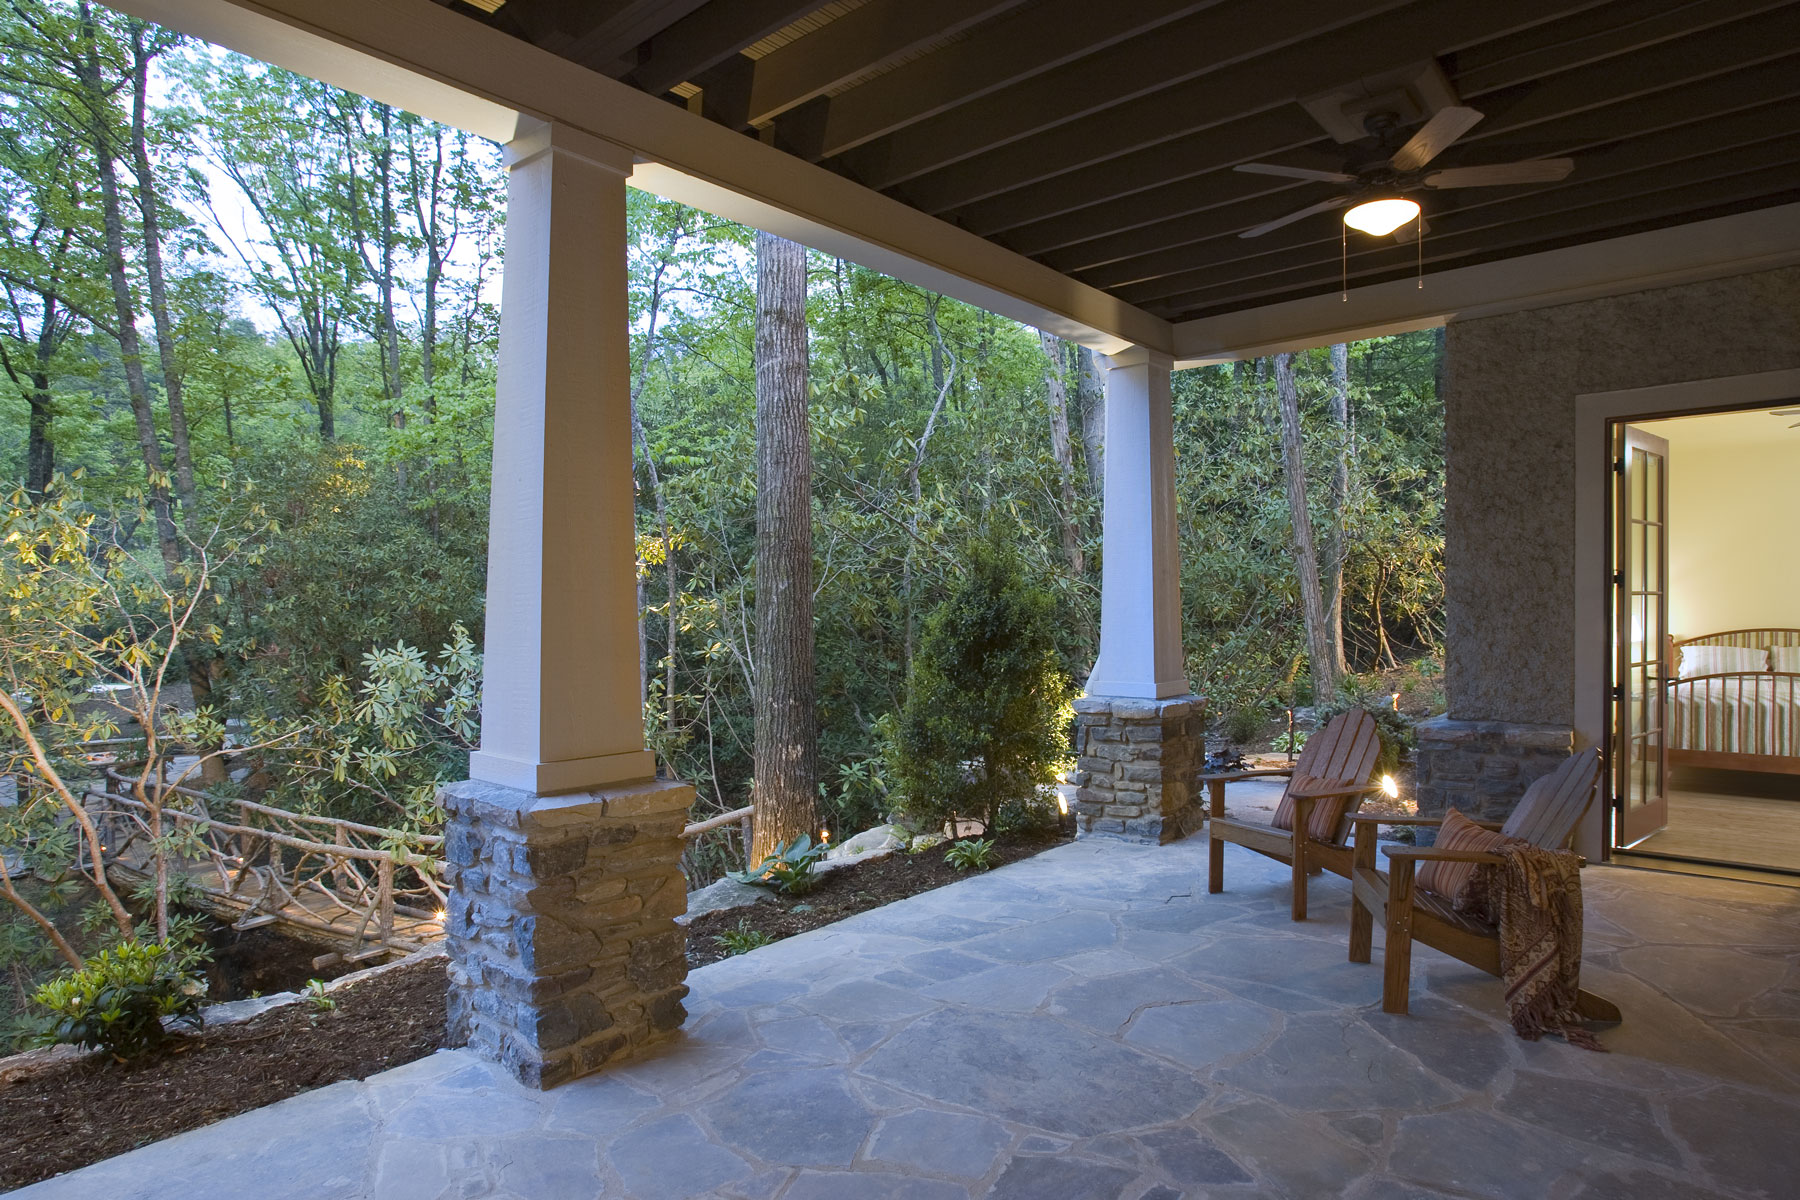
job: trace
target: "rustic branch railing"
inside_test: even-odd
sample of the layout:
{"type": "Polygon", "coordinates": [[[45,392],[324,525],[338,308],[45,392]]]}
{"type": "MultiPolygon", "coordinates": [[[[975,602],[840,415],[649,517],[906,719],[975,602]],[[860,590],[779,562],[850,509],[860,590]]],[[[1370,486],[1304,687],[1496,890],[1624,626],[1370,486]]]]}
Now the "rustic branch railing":
{"type": "MultiPolygon", "coordinates": [[[[186,830],[197,853],[170,865],[200,891],[206,903],[241,929],[278,922],[346,944],[345,958],[352,961],[414,951],[441,937],[446,896],[440,881],[443,861],[430,852],[442,847],[442,836],[412,833],[335,818],[296,813],[246,800],[213,798],[193,789],[164,784],[159,800],[165,835],[186,830]],[[232,810],[235,821],[213,813],[232,810]]],[[[144,880],[155,872],[150,840],[158,806],[137,798],[138,778],[109,768],[104,788],[90,788],[86,798],[103,806],[95,815],[107,832],[108,869],[144,880]]]]}

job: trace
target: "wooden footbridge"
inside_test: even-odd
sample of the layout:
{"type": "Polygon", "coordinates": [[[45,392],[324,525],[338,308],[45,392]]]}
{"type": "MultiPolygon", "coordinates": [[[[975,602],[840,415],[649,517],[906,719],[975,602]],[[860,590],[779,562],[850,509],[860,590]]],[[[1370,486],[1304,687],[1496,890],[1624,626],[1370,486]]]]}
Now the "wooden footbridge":
{"type": "MultiPolygon", "coordinates": [[[[241,930],[271,925],[325,949],[315,964],[371,962],[415,952],[443,937],[446,898],[441,851],[443,837],[294,812],[246,800],[210,797],[194,789],[163,784],[160,815],[165,842],[175,835],[183,851],[170,862],[182,900],[241,930]]],[[[84,801],[102,831],[109,876],[132,888],[153,879],[153,806],[136,797],[137,779],[116,769],[107,769],[103,780],[86,789],[84,801]]],[[[683,836],[689,839],[737,824],[748,848],[752,809],[746,807],[687,826],[683,836]]]]}

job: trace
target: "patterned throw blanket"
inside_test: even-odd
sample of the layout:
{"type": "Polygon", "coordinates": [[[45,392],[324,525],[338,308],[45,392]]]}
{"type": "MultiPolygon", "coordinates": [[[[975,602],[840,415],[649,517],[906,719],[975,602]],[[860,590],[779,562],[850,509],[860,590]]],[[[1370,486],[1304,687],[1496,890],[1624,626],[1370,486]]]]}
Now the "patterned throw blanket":
{"type": "Polygon", "coordinates": [[[1571,852],[1547,850],[1510,837],[1498,850],[1503,864],[1478,870],[1461,908],[1499,926],[1501,971],[1512,1026],[1522,1038],[1535,1041],[1547,1032],[1560,1033],[1569,1044],[1600,1052],[1605,1049],[1583,1025],[1576,1006],[1582,953],[1583,916],[1578,857],[1571,852]]]}

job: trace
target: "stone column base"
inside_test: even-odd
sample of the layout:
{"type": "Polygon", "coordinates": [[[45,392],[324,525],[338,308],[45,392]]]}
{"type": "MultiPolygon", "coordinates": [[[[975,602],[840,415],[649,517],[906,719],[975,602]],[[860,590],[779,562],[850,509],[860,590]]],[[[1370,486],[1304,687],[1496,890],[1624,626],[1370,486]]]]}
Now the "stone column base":
{"type": "Polygon", "coordinates": [[[448,953],[450,1035],[501,1064],[529,1087],[552,1088],[674,1033],[685,1019],[685,933],[673,920],[685,911],[686,889],[679,867],[681,835],[695,791],[684,783],[655,780],[569,795],[544,796],[477,781],[447,784],[438,793],[448,813],[445,848],[451,893],[445,919],[448,953]]]}
{"type": "Polygon", "coordinates": [[[1457,720],[1440,715],[1417,724],[1417,804],[1422,815],[1439,816],[1453,807],[1478,820],[1505,821],[1531,782],[1557,768],[1573,751],[1573,730],[1566,726],[1457,720]]]}
{"type": "Polygon", "coordinates": [[[1154,844],[1168,843],[1196,831],[1203,821],[1204,808],[1197,778],[1204,764],[1203,698],[1188,695],[1164,700],[1089,696],[1076,700],[1078,762],[1075,813],[1078,837],[1098,836],[1154,844]]]}

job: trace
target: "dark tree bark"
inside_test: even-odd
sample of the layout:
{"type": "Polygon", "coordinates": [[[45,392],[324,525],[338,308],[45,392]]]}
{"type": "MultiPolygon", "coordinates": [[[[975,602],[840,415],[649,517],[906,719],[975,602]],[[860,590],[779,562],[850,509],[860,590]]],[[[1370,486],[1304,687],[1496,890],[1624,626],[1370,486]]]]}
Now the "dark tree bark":
{"type": "Polygon", "coordinates": [[[1091,495],[1098,498],[1104,494],[1104,433],[1106,406],[1104,370],[1095,351],[1082,346],[1079,350],[1080,369],[1076,388],[1081,422],[1081,438],[1084,448],[1084,457],[1091,495]]]}
{"type": "Polygon", "coordinates": [[[1067,391],[1064,378],[1063,342],[1053,335],[1039,331],[1040,345],[1046,357],[1045,379],[1050,422],[1052,449],[1058,465],[1061,506],[1059,517],[1061,545],[1073,576],[1078,579],[1084,575],[1085,566],[1078,525],[1078,509],[1074,481],[1074,469],[1068,415],[1067,391]]]}
{"type": "Polygon", "coordinates": [[[181,563],[182,555],[173,519],[165,465],[143,366],[142,350],[136,327],[136,306],[126,269],[124,224],[117,169],[118,158],[105,83],[102,77],[91,9],[84,0],[80,7],[81,44],[76,59],[98,172],[102,205],[102,228],[107,269],[117,324],[117,334],[140,451],[145,465],[160,554],[166,566],[172,573],[181,563]]]}
{"type": "Polygon", "coordinates": [[[176,491],[185,510],[195,504],[195,483],[190,436],[183,395],[183,377],[175,346],[174,322],[170,309],[162,254],[161,201],[147,142],[148,65],[162,50],[148,41],[153,29],[141,21],[130,21],[133,80],[132,114],[130,132],[131,149],[141,220],[149,303],[157,343],[174,461],[176,491]]]}
{"type": "Polygon", "coordinates": [[[909,673],[916,648],[917,628],[914,588],[914,553],[919,540],[919,524],[922,507],[921,473],[936,424],[944,408],[955,372],[955,358],[947,354],[937,316],[942,299],[941,295],[931,293],[926,300],[926,322],[931,341],[931,360],[936,398],[921,434],[914,445],[915,453],[908,470],[908,481],[911,500],[907,526],[909,536],[902,564],[902,593],[905,605],[905,628],[904,633],[905,669],[909,673]],[[946,359],[950,369],[946,375],[946,359]]]}
{"type": "Polygon", "coordinates": [[[756,568],[756,633],[754,742],[756,819],[752,860],[759,861],[776,846],[816,830],[818,763],[812,591],[811,460],[808,391],[809,362],[806,320],[806,250],[801,246],[766,233],[757,234],[757,302],[755,324],[757,489],[756,568]]]}
{"type": "Polygon", "coordinates": [[[1343,627],[1344,581],[1348,550],[1347,508],[1349,499],[1351,441],[1348,408],[1349,389],[1347,344],[1340,343],[1331,347],[1332,376],[1333,380],[1331,415],[1336,452],[1330,495],[1331,518],[1323,565],[1323,581],[1326,593],[1327,628],[1336,670],[1340,677],[1348,673],[1343,627]]]}
{"type": "Polygon", "coordinates": [[[1328,630],[1318,557],[1309,507],[1298,397],[1292,354],[1279,354],[1274,357],[1274,370],[1280,419],[1285,483],[1293,533],[1292,547],[1302,600],[1315,703],[1326,703],[1335,697],[1340,680],[1328,630]]]}

